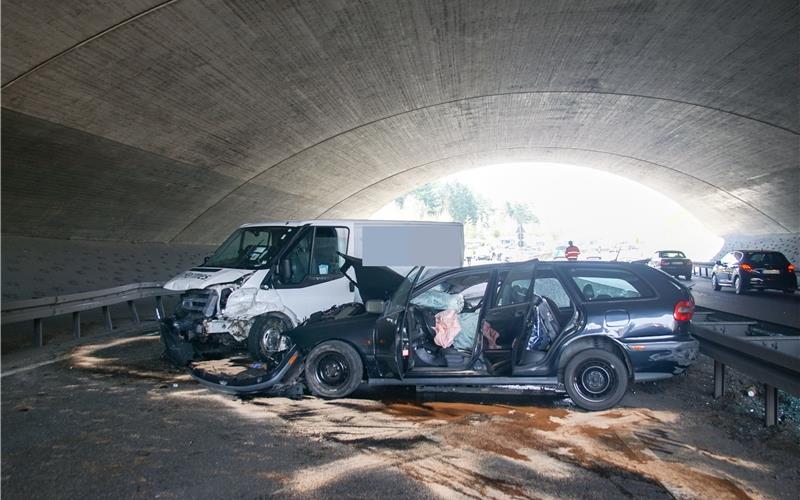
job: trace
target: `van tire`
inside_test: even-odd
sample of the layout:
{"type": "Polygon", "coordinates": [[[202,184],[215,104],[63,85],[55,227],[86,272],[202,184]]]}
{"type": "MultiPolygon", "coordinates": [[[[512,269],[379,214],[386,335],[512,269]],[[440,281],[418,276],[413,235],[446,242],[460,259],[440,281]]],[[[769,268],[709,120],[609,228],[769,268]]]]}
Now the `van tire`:
{"type": "Polygon", "coordinates": [[[614,353],[601,349],[593,348],[580,351],[567,362],[564,373],[564,383],[566,391],[574,403],[580,408],[591,411],[600,411],[608,409],[616,405],[625,395],[629,381],[629,375],[625,362],[614,353]]]}
{"type": "Polygon", "coordinates": [[[363,375],[363,363],[360,355],[352,346],[342,341],[333,340],[321,343],[311,351],[305,362],[305,376],[306,384],[313,395],[325,398],[340,398],[348,396],[358,388],[361,383],[363,375]]]}
{"type": "Polygon", "coordinates": [[[248,352],[253,359],[257,361],[268,361],[270,354],[266,349],[264,339],[270,331],[285,332],[291,328],[291,324],[285,319],[277,315],[273,314],[256,318],[248,334],[247,341],[248,352]]]}

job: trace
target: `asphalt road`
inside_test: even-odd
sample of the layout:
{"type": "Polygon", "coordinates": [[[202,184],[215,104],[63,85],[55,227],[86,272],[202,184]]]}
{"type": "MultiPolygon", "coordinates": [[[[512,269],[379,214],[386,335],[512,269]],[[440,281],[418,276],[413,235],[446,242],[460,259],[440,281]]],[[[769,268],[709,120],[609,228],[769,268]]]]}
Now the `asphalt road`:
{"type": "Polygon", "coordinates": [[[724,287],[719,291],[713,290],[709,279],[694,277],[691,282],[683,282],[693,284],[692,291],[697,305],[759,320],[778,324],[800,329],[800,293],[788,295],[781,292],[769,291],[752,291],[742,295],[736,295],[732,287],[724,287]]]}
{"type": "Polygon", "coordinates": [[[759,415],[740,411],[727,400],[712,401],[710,366],[707,360],[686,375],[669,381],[637,385],[616,409],[592,414],[574,409],[568,402],[544,397],[443,397],[421,400],[410,390],[362,390],[350,399],[327,401],[307,396],[300,400],[265,396],[244,400],[211,392],[193,382],[186,374],[163,363],[157,336],[98,339],[44,365],[2,377],[2,490],[4,498],[382,498],[586,498],[646,497],[651,498],[700,498],[791,497],[800,487],[800,451],[796,423],[765,432],[759,415]]]}

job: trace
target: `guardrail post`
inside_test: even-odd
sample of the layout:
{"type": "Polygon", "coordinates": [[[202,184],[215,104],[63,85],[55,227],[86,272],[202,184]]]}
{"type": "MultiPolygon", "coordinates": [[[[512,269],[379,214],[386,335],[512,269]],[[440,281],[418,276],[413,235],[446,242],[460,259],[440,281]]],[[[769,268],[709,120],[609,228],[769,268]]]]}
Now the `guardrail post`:
{"type": "Polygon", "coordinates": [[[165,315],[164,310],[163,300],[162,296],[158,295],[156,296],[155,297],[156,307],[157,317],[159,320],[164,318],[165,315]]]}
{"type": "Polygon", "coordinates": [[[81,330],[80,313],[81,312],[77,311],[72,313],[73,325],[73,334],[74,338],[78,339],[81,335],[81,330]]]}
{"type": "Polygon", "coordinates": [[[765,394],[765,425],[768,427],[776,425],[777,421],[778,407],[778,392],[777,388],[768,384],[764,384],[765,394]]]}
{"type": "Polygon", "coordinates": [[[109,306],[103,306],[102,309],[105,325],[106,330],[111,331],[113,330],[113,325],[109,306]]]}
{"type": "Polygon", "coordinates": [[[134,323],[138,324],[140,323],[140,319],[138,313],[136,309],[135,302],[132,300],[128,301],[127,302],[131,316],[134,322],[134,323]]]}
{"type": "Polygon", "coordinates": [[[724,394],[725,386],[725,365],[717,360],[714,360],[714,399],[720,398],[724,394]]]}
{"type": "Polygon", "coordinates": [[[34,319],[33,343],[35,347],[43,347],[43,327],[41,318],[34,319]]]}

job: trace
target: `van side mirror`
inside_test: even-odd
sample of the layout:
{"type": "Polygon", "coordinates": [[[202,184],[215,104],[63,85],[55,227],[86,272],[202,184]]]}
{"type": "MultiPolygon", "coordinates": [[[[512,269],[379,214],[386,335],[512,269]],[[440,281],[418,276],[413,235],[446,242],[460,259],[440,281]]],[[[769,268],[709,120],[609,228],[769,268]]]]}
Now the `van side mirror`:
{"type": "Polygon", "coordinates": [[[282,283],[286,283],[290,282],[292,274],[291,265],[290,261],[288,259],[284,259],[280,261],[279,273],[282,283]]]}
{"type": "Polygon", "coordinates": [[[367,313],[379,314],[383,313],[384,305],[384,301],[371,299],[366,301],[365,305],[365,309],[367,313]]]}
{"type": "Polygon", "coordinates": [[[721,261],[719,260],[718,259],[715,263],[715,265],[720,266],[722,266],[723,265],[721,261]]]}

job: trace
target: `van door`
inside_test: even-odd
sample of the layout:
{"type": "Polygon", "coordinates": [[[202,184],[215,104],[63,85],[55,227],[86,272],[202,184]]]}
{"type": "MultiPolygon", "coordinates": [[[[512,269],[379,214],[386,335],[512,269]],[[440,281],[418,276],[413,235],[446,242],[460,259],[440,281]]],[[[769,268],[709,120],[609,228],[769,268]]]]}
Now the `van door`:
{"type": "Polygon", "coordinates": [[[283,305],[292,312],[300,322],[313,313],[336,305],[354,301],[355,295],[341,270],[344,261],[339,253],[346,254],[348,249],[349,231],[348,227],[328,226],[316,226],[310,228],[295,241],[292,246],[281,257],[272,283],[283,305]]]}

